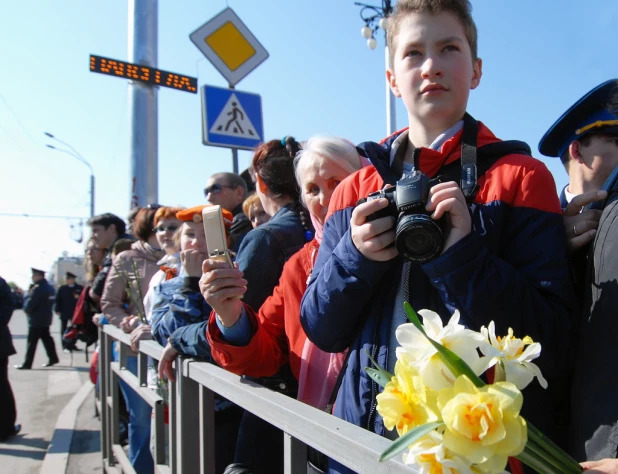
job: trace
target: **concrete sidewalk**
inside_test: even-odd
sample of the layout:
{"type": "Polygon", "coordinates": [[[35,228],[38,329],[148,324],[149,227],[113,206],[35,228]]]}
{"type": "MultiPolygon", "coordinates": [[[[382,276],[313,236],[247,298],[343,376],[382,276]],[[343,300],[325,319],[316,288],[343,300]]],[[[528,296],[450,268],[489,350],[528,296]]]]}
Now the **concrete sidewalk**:
{"type": "Polygon", "coordinates": [[[94,390],[90,392],[89,397],[85,399],[78,412],[69,455],[67,468],[65,472],[68,474],[86,474],[103,472],[102,467],[102,461],[100,449],[100,420],[95,415],[94,390]]]}

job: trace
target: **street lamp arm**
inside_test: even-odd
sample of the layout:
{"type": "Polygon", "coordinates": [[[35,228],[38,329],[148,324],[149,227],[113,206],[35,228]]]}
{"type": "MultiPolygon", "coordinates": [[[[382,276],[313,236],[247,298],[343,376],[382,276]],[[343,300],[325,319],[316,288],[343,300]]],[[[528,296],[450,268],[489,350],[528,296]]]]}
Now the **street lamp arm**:
{"type": "Polygon", "coordinates": [[[60,143],[64,145],[74,152],[76,156],[78,156],[81,160],[82,161],[89,166],[90,166],[86,161],[84,157],[73,147],[69,144],[61,140],[54,136],[52,138],[60,143]]]}
{"type": "Polygon", "coordinates": [[[55,146],[48,144],[47,143],[47,147],[56,151],[68,154],[72,156],[85,165],[90,169],[91,174],[95,174],[94,173],[92,166],[80,155],[71,147],[70,147],[72,151],[55,147],[55,146]]]}
{"type": "Polygon", "coordinates": [[[90,172],[90,215],[91,219],[94,215],[95,207],[95,180],[94,171],[92,167],[78,151],[69,144],[59,139],[52,134],[48,132],[44,132],[45,135],[69,148],[65,149],[58,148],[50,144],[45,145],[54,150],[68,154],[72,156],[85,165],[89,168],[90,172]]]}

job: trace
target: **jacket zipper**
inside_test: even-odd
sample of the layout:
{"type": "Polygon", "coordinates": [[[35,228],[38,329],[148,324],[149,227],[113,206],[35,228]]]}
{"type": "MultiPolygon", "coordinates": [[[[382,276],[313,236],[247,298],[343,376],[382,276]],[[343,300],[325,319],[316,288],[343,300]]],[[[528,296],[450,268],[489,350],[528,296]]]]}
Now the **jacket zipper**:
{"type": "MultiPolygon", "coordinates": [[[[375,415],[377,411],[377,394],[378,386],[376,382],[372,381],[372,404],[367,425],[367,430],[373,431],[371,428],[372,424],[375,423],[375,415]]],[[[404,300],[409,302],[409,281],[411,269],[411,264],[408,262],[404,262],[404,276],[405,280],[404,285],[404,300]]],[[[373,350],[372,357],[377,361],[377,350],[378,352],[377,336],[378,328],[383,316],[381,312],[377,323],[374,328],[373,339],[374,348],[373,350]]],[[[386,360],[388,360],[388,346],[387,349],[386,360]]]]}
{"type": "MultiPolygon", "coordinates": [[[[367,428],[368,430],[373,432],[372,426],[375,422],[375,415],[377,411],[377,394],[378,386],[376,382],[372,380],[372,403],[368,419],[367,428]]],[[[377,357],[378,347],[377,340],[378,328],[382,318],[382,314],[378,319],[374,327],[373,338],[372,338],[374,349],[373,347],[372,355],[373,359],[377,361],[377,357]]]]}

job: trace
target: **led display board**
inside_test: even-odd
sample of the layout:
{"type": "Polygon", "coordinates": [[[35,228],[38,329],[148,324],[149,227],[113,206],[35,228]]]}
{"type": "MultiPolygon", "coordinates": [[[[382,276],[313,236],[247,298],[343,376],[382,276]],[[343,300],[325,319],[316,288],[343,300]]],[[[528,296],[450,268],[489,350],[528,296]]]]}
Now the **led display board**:
{"type": "Polygon", "coordinates": [[[160,86],[193,93],[197,93],[197,78],[174,73],[146,66],[126,62],[94,55],[90,55],[90,71],[122,78],[139,81],[160,86]]]}

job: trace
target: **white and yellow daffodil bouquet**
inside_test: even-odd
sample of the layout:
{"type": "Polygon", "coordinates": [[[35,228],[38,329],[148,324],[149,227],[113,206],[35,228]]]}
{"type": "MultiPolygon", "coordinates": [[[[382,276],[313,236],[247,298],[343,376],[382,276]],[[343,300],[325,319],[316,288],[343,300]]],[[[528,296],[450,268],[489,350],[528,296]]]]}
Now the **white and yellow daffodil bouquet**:
{"type": "Polygon", "coordinates": [[[409,304],[404,302],[404,308],[410,323],[399,326],[395,332],[399,344],[394,376],[381,368],[372,360],[376,368],[366,368],[368,375],[385,389],[377,397],[377,409],[388,430],[396,429],[399,437],[381,456],[380,460],[388,459],[404,451],[404,462],[414,465],[423,474],[457,474],[500,473],[505,470],[509,457],[515,457],[538,472],[544,474],[578,474],[582,472],[581,466],[520,415],[523,402],[522,390],[536,378],[544,389],[548,386],[539,369],[532,361],[540,355],[542,346],[528,337],[517,339],[510,328],[506,337],[496,337],[494,321],[477,333],[459,324],[459,313],[455,312],[445,327],[437,314],[428,310],[419,310],[423,323],[409,304]],[[489,369],[493,367],[493,383],[486,384],[479,376],[489,369]]]}

